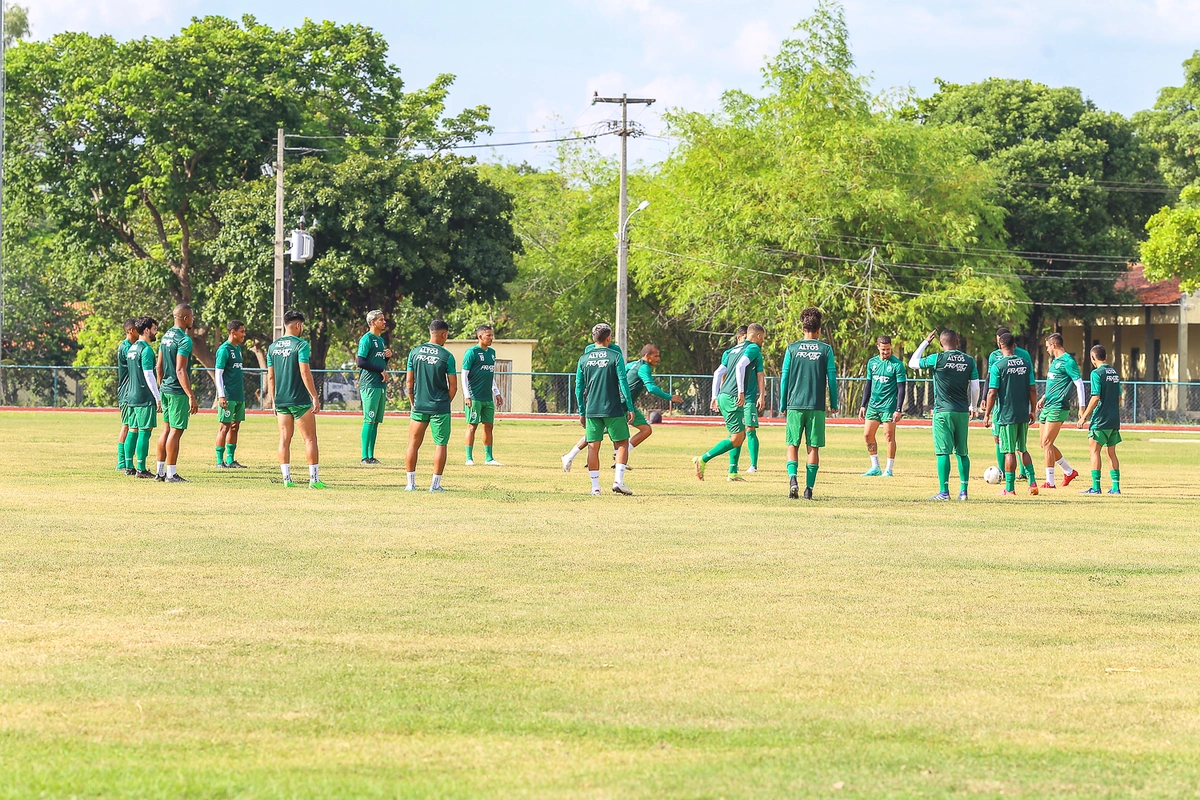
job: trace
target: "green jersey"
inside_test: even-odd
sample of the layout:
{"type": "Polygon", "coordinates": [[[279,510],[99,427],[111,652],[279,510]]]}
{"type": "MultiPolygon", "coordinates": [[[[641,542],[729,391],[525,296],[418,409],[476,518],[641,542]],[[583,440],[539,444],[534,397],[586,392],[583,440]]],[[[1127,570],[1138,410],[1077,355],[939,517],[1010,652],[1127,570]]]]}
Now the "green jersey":
{"type": "Polygon", "coordinates": [[[286,335],[272,343],[268,350],[267,362],[274,372],[274,404],[276,408],[290,406],[309,406],[314,402],[302,380],[300,365],[310,363],[310,344],[296,336],[286,335]]]}
{"type": "Polygon", "coordinates": [[[934,394],[934,413],[967,413],[970,409],[970,394],[971,384],[979,379],[978,367],[975,359],[958,350],[948,350],[937,354],[923,357],[919,362],[919,368],[932,370],[934,394]]]}
{"type": "Polygon", "coordinates": [[[1073,356],[1069,353],[1064,353],[1052,361],[1047,374],[1047,381],[1044,398],[1044,407],[1052,409],[1069,409],[1068,398],[1070,389],[1076,381],[1081,380],[1081,371],[1073,356]]]}
{"type": "Polygon", "coordinates": [[[1099,397],[1099,402],[1093,412],[1090,422],[1090,428],[1096,430],[1120,430],[1121,382],[1118,373],[1109,364],[1103,364],[1092,370],[1090,384],[1092,397],[1099,397]]]}
{"type": "Polygon", "coordinates": [[[160,355],[162,356],[163,374],[161,389],[162,393],[178,395],[185,394],[177,372],[177,356],[185,357],[184,374],[189,380],[190,386],[190,362],[193,346],[192,338],[181,328],[173,327],[164,334],[160,343],[160,355]]]}
{"type": "Polygon", "coordinates": [[[866,407],[868,411],[874,411],[886,414],[894,414],[897,408],[898,385],[906,383],[906,368],[902,360],[893,355],[885,360],[878,356],[873,357],[868,361],[866,379],[870,394],[868,403],[866,407]]]}
{"type": "Polygon", "coordinates": [[[156,362],[156,356],[152,347],[144,341],[140,340],[131,345],[127,350],[126,356],[129,382],[127,388],[125,402],[128,407],[148,407],[156,405],[155,397],[145,376],[146,370],[153,374],[156,362]]]}
{"type": "Polygon", "coordinates": [[[671,395],[659,387],[654,377],[651,365],[640,359],[627,366],[626,377],[632,401],[636,402],[646,392],[663,399],[670,399],[671,395]]]}
{"type": "Polygon", "coordinates": [[[222,379],[226,400],[233,402],[244,402],[245,398],[244,387],[243,362],[241,347],[226,341],[218,349],[215,361],[215,368],[222,371],[222,379]]]}
{"type": "Polygon", "coordinates": [[[122,340],[118,347],[117,365],[118,371],[118,376],[117,399],[118,405],[127,405],[126,396],[128,392],[129,384],[129,375],[128,352],[132,344],[127,338],[122,340]]]}
{"type": "MultiPolygon", "coordinates": [[[[1033,360],[1029,352],[1020,347],[1014,347],[1014,356],[1022,358],[1029,367],[1031,376],[1033,374],[1034,366],[1033,360]]],[[[989,374],[996,361],[1004,357],[1003,353],[999,348],[989,354],[987,369],[989,374]]]]}
{"type": "Polygon", "coordinates": [[[430,341],[413,349],[408,356],[407,369],[414,374],[414,388],[411,402],[412,411],[425,414],[447,414],[451,412],[448,377],[456,374],[455,357],[446,349],[430,341]]]}
{"type": "MultiPolygon", "coordinates": [[[[356,355],[367,360],[370,366],[381,371],[387,370],[387,359],[382,355],[387,346],[383,339],[368,331],[361,337],[356,355]]],[[[359,389],[377,389],[384,388],[385,384],[381,373],[365,369],[359,369],[359,389]]]]}
{"type": "Polygon", "coordinates": [[[826,411],[826,395],[828,394],[829,410],[838,411],[838,393],[836,367],[833,348],[825,342],[815,339],[803,339],[787,345],[780,377],[780,390],[783,401],[783,410],[809,410],[826,411]]]}
{"type": "Polygon", "coordinates": [[[495,350],[489,347],[485,348],[475,345],[465,352],[461,370],[467,373],[466,388],[470,398],[484,402],[493,402],[494,392],[495,350]]]}
{"type": "Polygon", "coordinates": [[[1030,389],[1033,385],[1033,371],[1028,361],[1020,356],[1015,354],[1009,357],[1002,357],[994,362],[989,371],[989,390],[993,389],[997,390],[997,397],[993,407],[993,421],[997,424],[1003,425],[1029,423],[1030,409],[1030,389]]]}
{"type": "Polygon", "coordinates": [[[758,375],[764,371],[762,353],[758,345],[748,339],[742,343],[727,351],[723,359],[723,363],[727,368],[720,387],[720,394],[725,394],[736,398],[738,394],[736,367],[742,358],[746,357],[749,361],[744,374],[743,390],[747,403],[758,398],[758,375]]]}
{"type": "Polygon", "coordinates": [[[633,411],[634,407],[626,377],[625,362],[619,349],[597,345],[583,354],[578,361],[576,373],[576,397],[581,416],[591,418],[607,418],[621,416],[633,411]]]}

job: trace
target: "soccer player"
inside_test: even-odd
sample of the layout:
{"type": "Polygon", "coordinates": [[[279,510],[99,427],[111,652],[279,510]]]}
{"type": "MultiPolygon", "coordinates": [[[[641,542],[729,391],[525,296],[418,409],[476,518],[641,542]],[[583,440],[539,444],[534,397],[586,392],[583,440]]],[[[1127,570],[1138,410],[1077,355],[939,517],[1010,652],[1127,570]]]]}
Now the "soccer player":
{"type": "Polygon", "coordinates": [[[141,479],[155,479],[155,473],[146,470],[146,461],[149,449],[151,433],[157,424],[157,414],[161,409],[161,396],[155,372],[156,366],[156,356],[151,344],[157,336],[157,322],[148,315],[135,320],[135,329],[139,334],[139,339],[129,347],[126,355],[129,383],[126,394],[126,405],[130,413],[130,430],[126,440],[126,461],[136,467],[135,476],[141,479]]]}
{"type": "Polygon", "coordinates": [[[131,415],[126,399],[129,386],[129,377],[128,352],[131,346],[139,340],[134,318],[125,319],[123,326],[125,337],[118,346],[117,366],[118,374],[117,400],[122,424],[118,441],[118,459],[117,470],[131,476],[136,474],[132,459],[128,457],[126,445],[130,429],[130,419],[131,415]]]}
{"type": "Polygon", "coordinates": [[[274,341],[267,350],[267,376],[268,392],[272,398],[280,434],[278,453],[284,486],[289,489],[295,486],[290,469],[290,449],[295,430],[299,430],[304,441],[307,462],[309,467],[309,487],[316,489],[327,488],[319,477],[319,451],[316,431],[315,416],[322,408],[310,366],[310,344],[301,338],[305,319],[304,314],[290,309],[282,316],[286,335],[274,341]]]}
{"type": "Polygon", "coordinates": [[[612,329],[607,323],[599,323],[591,329],[594,347],[585,351],[578,361],[576,373],[576,398],[588,446],[587,462],[592,486],[591,495],[600,495],[599,472],[599,450],[606,433],[617,451],[614,481],[611,490],[620,495],[633,495],[632,491],[623,483],[628,460],[629,424],[634,418],[634,405],[626,378],[625,361],[619,348],[610,347],[612,329]]]}
{"type": "Polygon", "coordinates": [[[1080,494],[1095,495],[1101,494],[1101,450],[1105,449],[1110,467],[1111,488],[1108,494],[1120,496],[1120,465],[1116,453],[1116,445],[1121,442],[1120,429],[1121,383],[1118,373],[1107,363],[1107,349],[1101,345],[1091,347],[1090,356],[1093,369],[1091,376],[1091,397],[1086,408],[1081,414],[1078,427],[1082,429],[1089,426],[1089,435],[1092,487],[1080,494]]]}
{"type": "Polygon", "coordinates": [[[407,478],[406,491],[416,491],[415,481],[418,456],[427,428],[432,427],[435,447],[434,464],[430,492],[442,492],[441,479],[446,465],[451,426],[451,403],[458,390],[454,356],[443,346],[448,336],[448,324],[440,319],[435,319],[429,325],[430,341],[415,348],[410,352],[407,362],[407,389],[412,405],[408,447],[406,459],[407,478]]]}
{"type": "Polygon", "coordinates": [[[893,354],[891,338],[881,334],[876,343],[879,355],[870,359],[867,366],[865,388],[858,419],[864,420],[864,437],[872,466],[863,477],[892,477],[897,448],[895,432],[897,424],[901,418],[906,391],[906,373],[904,363],[893,354]],[[887,445],[887,457],[886,468],[881,471],[880,467],[876,434],[882,424],[887,445]]]}
{"type": "Polygon", "coordinates": [[[970,466],[968,443],[969,422],[978,396],[978,368],[975,359],[959,350],[960,338],[954,330],[943,330],[939,337],[936,329],[919,345],[908,364],[911,369],[931,369],[934,392],[933,423],[932,427],[939,482],[939,492],[929,499],[936,501],[949,501],[950,455],[956,456],[960,487],[958,499],[965,502],[968,498],[968,485],[970,466]],[[943,350],[937,355],[923,356],[926,349],[937,337],[943,350]]]}
{"type": "Polygon", "coordinates": [[[1040,426],[1040,443],[1044,452],[1046,482],[1042,485],[1042,489],[1055,489],[1054,468],[1056,462],[1064,472],[1064,488],[1079,475],[1071,466],[1055,443],[1063,423],[1070,417],[1067,399],[1070,387],[1074,385],[1080,410],[1085,407],[1084,385],[1079,367],[1073,356],[1065,350],[1063,338],[1059,333],[1053,333],[1045,338],[1045,347],[1052,360],[1047,375],[1047,383],[1044,396],[1038,401],[1037,407],[1040,426]]]}
{"type": "Polygon", "coordinates": [[[1036,477],[1026,443],[1029,424],[1033,422],[1037,398],[1032,369],[1028,361],[1015,353],[1015,338],[1007,331],[999,337],[1002,357],[994,362],[989,371],[989,388],[985,411],[985,424],[990,424],[994,418],[1005,460],[1005,486],[1001,496],[1015,495],[1015,477],[1018,455],[1021,460],[1021,468],[1028,480],[1031,495],[1038,495],[1036,477]]]}
{"type": "Polygon", "coordinates": [[[652,344],[647,344],[641,349],[639,359],[627,366],[625,374],[634,408],[632,424],[637,431],[630,440],[629,446],[630,456],[636,447],[652,435],[653,429],[643,413],[636,406],[637,400],[647,392],[655,396],[673,403],[682,403],[682,396],[670,394],[659,387],[653,375],[653,368],[659,364],[661,359],[659,348],[652,344]]]}
{"type": "MultiPolygon", "coordinates": [[[[588,444],[586,432],[576,443],[570,451],[561,457],[563,473],[570,473],[574,458],[581,452],[587,449],[588,444]]],[[[623,352],[618,344],[609,341],[608,348],[622,353],[624,359],[623,352]]],[[[584,351],[585,354],[596,348],[595,342],[590,342],[585,346],[584,351]]],[[[613,461],[613,469],[615,469],[616,463],[616,450],[614,446],[613,461]]]]}
{"type": "MultiPolygon", "coordinates": [[[[752,400],[756,391],[758,399],[754,402],[748,402],[744,408],[744,422],[746,426],[746,439],[752,463],[747,470],[748,474],[756,473],[759,449],[757,430],[759,423],[758,415],[765,401],[765,371],[760,357],[758,363],[750,365],[756,368],[758,377],[746,399],[752,400]]],[[[715,412],[719,412],[719,396],[721,385],[728,370],[730,354],[746,340],[748,325],[740,325],[735,332],[735,344],[723,352],[720,363],[713,374],[711,408],[715,412]]],[[[740,445],[729,451],[729,460],[732,473],[737,474],[741,451],[740,445]]],[[[742,480],[736,477],[731,480],[742,480]]]]}
{"type": "Polygon", "coordinates": [[[830,345],[819,340],[824,315],[817,308],[809,307],[801,312],[801,327],[805,338],[787,345],[780,377],[780,390],[786,415],[785,442],[787,446],[787,468],[789,479],[789,499],[799,498],[798,477],[798,454],[801,441],[805,442],[807,450],[806,477],[803,498],[811,501],[820,461],[819,452],[825,445],[826,399],[827,394],[829,413],[836,415],[838,408],[838,392],[834,351],[830,345]]]}
{"type": "MultiPolygon", "coordinates": [[[[1012,334],[1009,328],[1003,326],[996,329],[996,339],[997,349],[989,354],[987,369],[990,377],[991,369],[998,360],[1004,356],[1000,348],[1000,339],[1005,334],[1012,334]]],[[[999,433],[999,423],[993,422],[993,435],[998,469],[1004,473],[1005,456],[1002,452],[999,433]]],[[[1031,355],[1024,348],[1016,347],[1013,352],[1027,363],[1031,377],[1034,373],[1034,364],[1031,355]]],[[[1028,479],[1026,474],[1023,470],[1017,479],[1024,480],[1028,479]]],[[[1022,459],[1032,459],[1026,451],[1020,454],[1022,459]]],[[[986,387],[980,396],[986,396],[986,390],[991,387],[986,387]]],[[[1000,397],[997,402],[1003,402],[1004,397],[1000,397]]],[[[997,419],[1000,411],[997,408],[997,419]]]]}
{"type": "MultiPolygon", "coordinates": [[[[757,323],[747,326],[747,338],[727,353],[728,368],[715,374],[714,381],[719,377],[716,401],[729,435],[704,454],[693,458],[696,477],[703,482],[707,463],[712,459],[740,447],[746,439],[746,408],[758,387],[755,371],[762,362],[761,345],[765,340],[765,328],[757,323]],[[749,387],[753,381],[754,391],[749,387]]],[[[737,459],[731,456],[727,481],[739,481],[737,459]]]]}
{"type": "Polygon", "coordinates": [[[372,465],[381,463],[374,456],[379,425],[384,421],[386,405],[386,385],[387,361],[394,355],[381,336],[387,330],[387,322],[383,310],[372,310],[365,316],[369,329],[361,338],[356,355],[356,363],[359,369],[359,391],[362,404],[363,420],[361,435],[361,464],[372,465]]]}
{"type": "Polygon", "coordinates": [[[479,325],[476,330],[477,345],[471,347],[464,355],[462,366],[462,381],[467,421],[465,444],[467,466],[474,466],[473,451],[477,429],[482,423],[486,466],[503,466],[493,456],[493,432],[496,401],[503,402],[500,391],[494,381],[495,361],[495,352],[491,345],[494,339],[494,331],[490,325],[479,325]]]}
{"type": "Polygon", "coordinates": [[[178,304],[173,311],[174,326],[164,334],[159,348],[157,372],[161,379],[161,387],[164,429],[159,439],[157,449],[158,460],[156,477],[159,482],[189,482],[176,472],[181,438],[188,425],[190,415],[199,412],[190,381],[190,365],[193,343],[188,331],[193,324],[193,311],[187,304],[178,304]]]}
{"type": "Polygon", "coordinates": [[[215,361],[214,380],[216,385],[218,408],[218,429],[215,446],[217,468],[246,469],[235,458],[241,421],[245,421],[245,403],[243,361],[241,346],[247,336],[244,324],[238,320],[231,320],[228,325],[228,338],[218,349],[215,361]]]}

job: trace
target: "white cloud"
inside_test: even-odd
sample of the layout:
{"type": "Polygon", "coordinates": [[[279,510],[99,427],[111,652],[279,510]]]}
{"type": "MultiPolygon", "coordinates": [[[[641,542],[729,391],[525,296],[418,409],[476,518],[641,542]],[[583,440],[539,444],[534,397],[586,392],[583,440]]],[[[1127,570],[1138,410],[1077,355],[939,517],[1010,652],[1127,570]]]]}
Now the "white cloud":
{"type": "MultiPolygon", "coordinates": [[[[627,34],[635,36],[641,41],[644,62],[652,66],[665,67],[676,64],[680,59],[695,55],[701,48],[702,36],[694,25],[691,15],[672,7],[670,3],[656,0],[602,0],[595,7],[606,16],[623,23],[627,34]]],[[[687,8],[690,4],[678,2],[674,4],[687,8]]]]}
{"type": "Polygon", "coordinates": [[[744,24],[733,43],[731,50],[731,58],[733,65],[742,70],[751,71],[760,69],[764,66],[766,58],[777,51],[782,38],[773,32],[770,24],[764,20],[754,20],[744,24]]]}

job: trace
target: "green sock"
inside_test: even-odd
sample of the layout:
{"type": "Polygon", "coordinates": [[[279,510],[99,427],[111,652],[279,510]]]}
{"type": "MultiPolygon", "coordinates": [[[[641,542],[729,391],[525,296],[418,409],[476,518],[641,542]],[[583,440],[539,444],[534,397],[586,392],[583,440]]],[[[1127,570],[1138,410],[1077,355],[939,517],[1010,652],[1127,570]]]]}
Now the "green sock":
{"type": "Polygon", "coordinates": [[[226,450],[226,465],[231,464],[235,462],[235,452],[237,445],[236,443],[227,443],[225,450],[226,450]]]}
{"type": "Polygon", "coordinates": [[[747,433],[748,439],[748,449],[751,466],[757,469],[757,465],[760,445],[756,429],[750,428],[747,433]]]}
{"type": "Polygon", "coordinates": [[[216,455],[216,465],[221,466],[224,464],[225,448],[226,447],[220,446],[215,447],[216,455]]]}
{"type": "Polygon", "coordinates": [[[1101,488],[1101,470],[1091,470],[1092,485],[1093,491],[1099,492],[1101,488]]]}
{"type": "Polygon", "coordinates": [[[948,493],[949,478],[951,465],[949,455],[937,455],[937,467],[939,486],[940,493],[948,493]]]}
{"type": "MultiPolygon", "coordinates": [[[[126,451],[125,441],[118,442],[118,452],[117,469],[123,469],[127,468],[126,451]]],[[[128,432],[126,437],[128,440],[128,432]]]]}
{"type": "Polygon", "coordinates": [[[995,450],[998,469],[1002,472],[1005,470],[1005,456],[1001,451],[1000,444],[996,443],[995,450]]]}
{"type": "Polygon", "coordinates": [[[798,461],[789,461],[785,463],[787,467],[787,472],[790,478],[796,478],[798,474],[798,461]]]}
{"type": "Polygon", "coordinates": [[[1011,492],[1015,491],[1015,472],[1005,472],[1005,487],[1007,491],[1011,492]]]}
{"type": "Polygon", "coordinates": [[[957,459],[958,470],[960,482],[960,492],[967,492],[970,469],[970,461],[969,456],[959,455],[957,459]]]}
{"type": "Polygon", "coordinates": [[[136,447],[136,454],[137,470],[145,471],[146,460],[149,450],[151,429],[144,429],[138,431],[138,437],[136,447]]]}
{"type": "Polygon", "coordinates": [[[734,449],[733,445],[729,439],[725,439],[720,442],[709,451],[702,456],[702,461],[706,463],[716,457],[734,449]]]}
{"type": "Polygon", "coordinates": [[[818,470],[819,470],[819,464],[806,464],[806,487],[810,489],[814,487],[818,470]]]}
{"type": "Polygon", "coordinates": [[[1113,490],[1120,491],[1120,470],[1110,470],[1110,475],[1112,487],[1113,490]]]}
{"type": "Polygon", "coordinates": [[[368,458],[375,459],[375,451],[379,427],[378,423],[370,426],[368,446],[368,458]]]}
{"type": "Polygon", "coordinates": [[[1031,486],[1036,486],[1036,473],[1032,464],[1027,465],[1023,465],[1022,470],[1031,486]]]}
{"type": "Polygon", "coordinates": [[[470,445],[465,446],[466,460],[473,461],[473,447],[474,446],[470,445]]]}
{"type": "Polygon", "coordinates": [[[138,431],[131,429],[127,434],[125,445],[125,453],[126,463],[128,468],[133,468],[135,464],[137,444],[138,442],[138,431]]]}
{"type": "Polygon", "coordinates": [[[361,443],[361,459],[364,460],[370,458],[370,429],[373,425],[364,422],[362,426],[360,437],[361,443]]]}
{"type": "Polygon", "coordinates": [[[733,474],[738,472],[738,468],[742,446],[739,446],[729,451],[729,472],[733,474]]]}
{"type": "Polygon", "coordinates": [[[493,454],[493,445],[485,445],[485,455],[486,461],[490,462],[495,460],[493,454]]]}

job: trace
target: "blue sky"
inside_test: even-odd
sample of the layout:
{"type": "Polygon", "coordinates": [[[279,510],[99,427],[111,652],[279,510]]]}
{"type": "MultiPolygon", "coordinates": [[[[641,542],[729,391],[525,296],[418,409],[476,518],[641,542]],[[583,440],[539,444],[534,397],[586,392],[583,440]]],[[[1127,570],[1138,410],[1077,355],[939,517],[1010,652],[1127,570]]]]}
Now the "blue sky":
{"type": "MultiPolygon", "coordinates": [[[[660,101],[654,108],[637,110],[635,116],[653,132],[659,132],[658,111],[673,106],[709,111],[726,88],[758,89],[763,59],[773,53],[797,21],[810,12],[816,0],[740,2],[701,0],[582,0],[441,3],[366,0],[28,0],[35,39],[66,29],[108,33],[120,38],[171,34],[196,14],[251,15],[275,27],[293,26],[305,17],[366,24],[383,32],[390,44],[392,57],[410,86],[423,85],[443,71],[457,75],[451,106],[490,105],[498,141],[524,140],[533,130],[551,133],[588,126],[613,114],[613,107],[589,106],[591,92],[652,96],[660,101]]],[[[872,75],[876,89],[909,85],[922,94],[931,93],[935,77],[966,83],[992,77],[1030,78],[1053,85],[1075,85],[1102,107],[1128,114],[1153,105],[1159,87],[1182,82],[1181,62],[1200,46],[1200,1],[1183,0],[845,0],[854,53],[861,72],[872,75]]],[[[667,141],[639,138],[630,148],[647,161],[660,160],[670,148],[667,141]]],[[[547,148],[506,148],[507,158],[543,161],[547,148]]]]}

